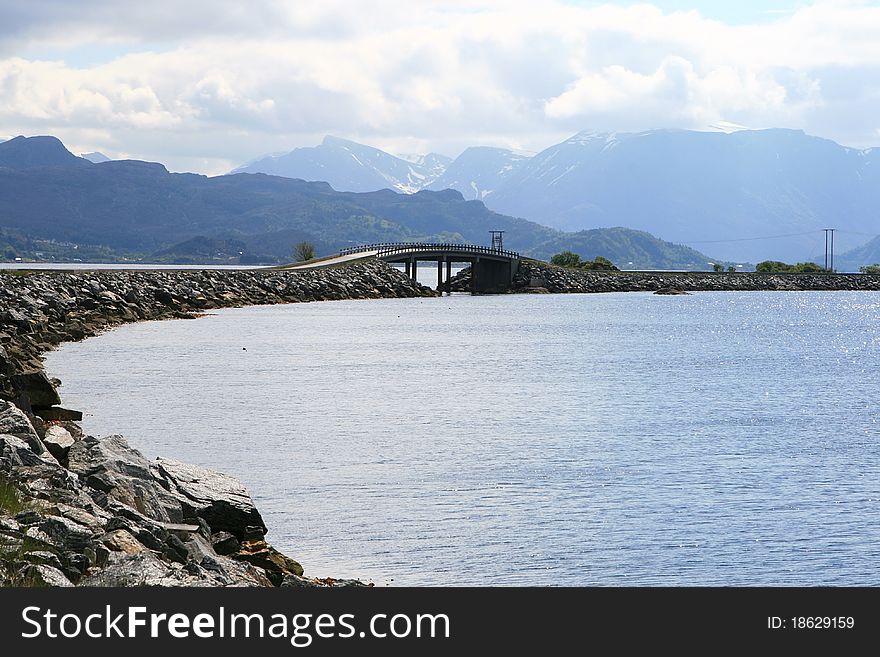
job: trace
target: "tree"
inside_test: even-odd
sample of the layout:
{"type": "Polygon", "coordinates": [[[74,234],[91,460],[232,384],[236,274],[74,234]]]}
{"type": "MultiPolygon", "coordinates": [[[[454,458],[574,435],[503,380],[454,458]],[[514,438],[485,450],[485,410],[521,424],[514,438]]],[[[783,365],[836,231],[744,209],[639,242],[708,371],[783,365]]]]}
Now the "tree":
{"type": "Polygon", "coordinates": [[[730,266],[728,266],[727,271],[729,273],[735,273],[736,271],[736,267],[732,265],[730,266]]]}
{"type": "Polygon", "coordinates": [[[584,261],[579,264],[580,268],[589,270],[606,271],[619,271],[619,269],[609,260],[601,256],[597,256],[591,261],[584,261]]]}
{"type": "Polygon", "coordinates": [[[572,268],[581,266],[581,260],[580,256],[570,251],[565,251],[555,255],[551,259],[551,264],[562,267],[570,267],[572,268]]]}
{"type": "Polygon", "coordinates": [[[880,274],[880,264],[871,264],[873,265],[868,265],[860,267],[859,271],[864,274],[880,274]]]}
{"type": "Polygon", "coordinates": [[[315,256],[315,247],[311,242],[305,241],[301,241],[294,246],[294,256],[297,261],[305,261],[313,259],[315,256]]]}
{"type": "Polygon", "coordinates": [[[713,266],[713,271],[717,273],[721,273],[723,270],[723,265],[719,263],[715,263],[711,266],[713,266]]]}

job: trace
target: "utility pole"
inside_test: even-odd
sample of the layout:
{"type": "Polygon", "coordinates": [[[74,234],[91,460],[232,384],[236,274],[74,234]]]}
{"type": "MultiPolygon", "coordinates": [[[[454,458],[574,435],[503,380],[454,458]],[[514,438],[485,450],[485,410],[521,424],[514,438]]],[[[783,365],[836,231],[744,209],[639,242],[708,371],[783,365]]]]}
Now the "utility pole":
{"type": "Polygon", "coordinates": [[[836,229],[831,228],[823,229],[825,233],[825,271],[833,271],[833,263],[834,233],[836,229]],[[830,263],[829,260],[829,252],[830,254],[830,263]],[[830,236],[830,243],[829,240],[829,234],[830,236]]]}

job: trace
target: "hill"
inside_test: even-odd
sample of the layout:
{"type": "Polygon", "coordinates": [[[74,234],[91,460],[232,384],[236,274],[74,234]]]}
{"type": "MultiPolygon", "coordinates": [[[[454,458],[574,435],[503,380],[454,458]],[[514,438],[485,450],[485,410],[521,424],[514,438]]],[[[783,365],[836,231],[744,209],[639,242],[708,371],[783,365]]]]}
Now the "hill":
{"type": "Polygon", "coordinates": [[[46,142],[44,138],[18,138],[0,145],[0,161],[13,165],[0,168],[0,246],[7,258],[28,256],[49,259],[140,259],[177,262],[283,262],[291,260],[294,243],[312,241],[320,256],[347,246],[380,241],[430,241],[488,243],[489,230],[505,230],[505,247],[540,257],[548,257],[557,251],[585,249],[584,257],[613,253],[642,267],[705,268],[710,259],[696,252],[622,229],[568,235],[526,220],[494,213],[479,201],[465,200],[459,192],[422,190],[414,194],[400,194],[387,189],[367,193],[337,192],[328,184],[260,174],[237,174],[209,178],[201,175],[169,173],[161,164],[136,161],[113,161],[96,164],[58,151],[61,142],[46,142]],[[590,253],[593,248],[607,249],[607,253],[590,253]]]}

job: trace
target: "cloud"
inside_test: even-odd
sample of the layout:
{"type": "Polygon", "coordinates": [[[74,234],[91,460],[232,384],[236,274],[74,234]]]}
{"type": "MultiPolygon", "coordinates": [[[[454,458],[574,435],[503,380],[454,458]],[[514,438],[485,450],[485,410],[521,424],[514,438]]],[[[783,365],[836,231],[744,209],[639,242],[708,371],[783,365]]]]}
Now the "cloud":
{"type": "Polygon", "coordinates": [[[461,1],[412,3],[393,0],[378,3],[265,1],[249,3],[212,0],[135,2],[36,0],[26,3],[0,2],[0,133],[57,134],[73,147],[167,162],[172,169],[218,173],[262,153],[315,143],[324,134],[337,134],[398,151],[433,149],[452,154],[470,144],[492,144],[539,150],[579,129],[636,130],[658,127],[701,128],[725,120],[755,127],[793,127],[858,146],[876,145],[880,128],[880,9],[858,2],[818,2],[756,25],[729,25],[705,18],[695,11],[666,13],[650,5],[579,6],[551,0],[540,2],[461,1]],[[90,63],[77,63],[77,53],[89,49],[90,63]]]}

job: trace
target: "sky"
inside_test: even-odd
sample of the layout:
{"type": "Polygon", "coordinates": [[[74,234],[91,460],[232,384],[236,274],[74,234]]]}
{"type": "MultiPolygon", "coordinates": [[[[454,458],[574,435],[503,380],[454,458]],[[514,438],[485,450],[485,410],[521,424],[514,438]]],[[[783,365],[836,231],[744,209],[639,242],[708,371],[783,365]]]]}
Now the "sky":
{"type": "Polygon", "coordinates": [[[880,145],[880,2],[854,0],[699,2],[660,0],[650,3],[543,0],[377,0],[369,3],[352,0],[150,0],[0,0],[0,137],[49,134],[59,137],[74,152],[100,151],[110,156],[163,162],[172,170],[218,175],[260,155],[316,145],[328,133],[399,153],[439,152],[453,157],[471,145],[490,145],[537,152],[580,131],[636,131],[657,128],[709,129],[718,125],[796,128],[858,149],[880,145]]]}

